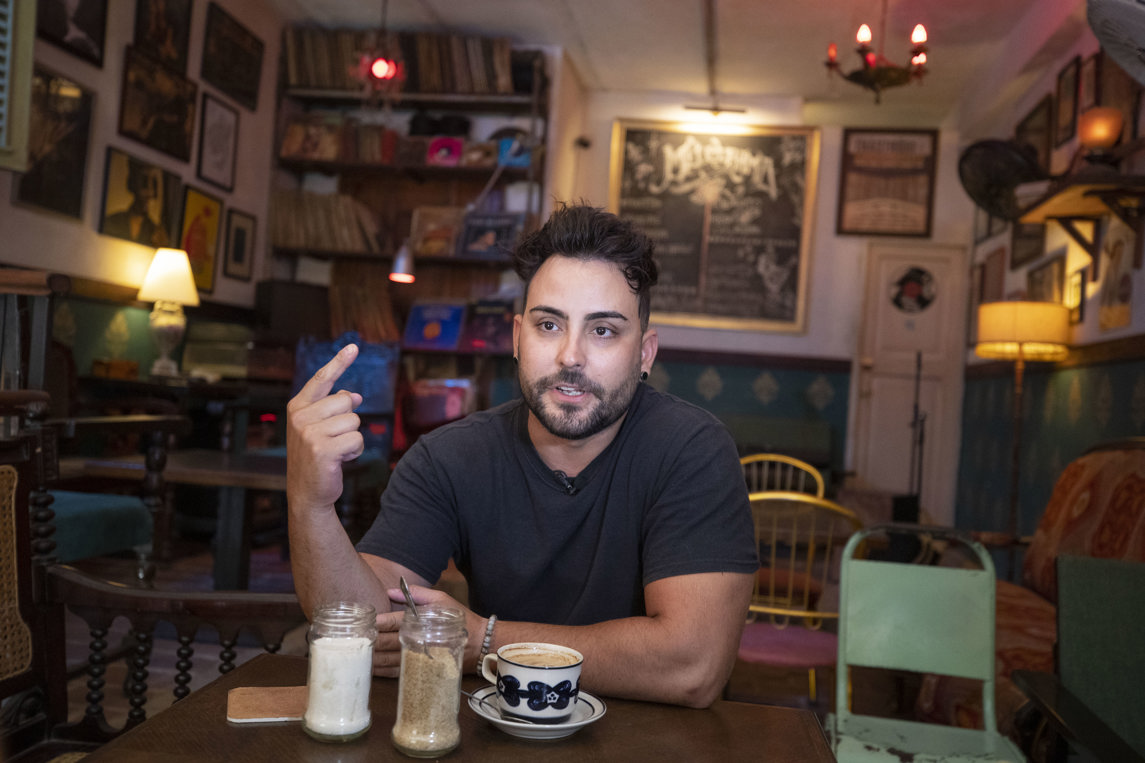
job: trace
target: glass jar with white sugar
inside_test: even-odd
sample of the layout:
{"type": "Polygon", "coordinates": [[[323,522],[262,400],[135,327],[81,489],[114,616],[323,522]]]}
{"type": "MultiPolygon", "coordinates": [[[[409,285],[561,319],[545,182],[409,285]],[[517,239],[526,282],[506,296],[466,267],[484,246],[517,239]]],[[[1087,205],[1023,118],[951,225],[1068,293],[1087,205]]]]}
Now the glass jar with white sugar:
{"type": "Polygon", "coordinates": [[[310,736],[323,741],[342,742],[358,738],[369,729],[371,721],[369,700],[372,677],[372,653],[377,634],[374,607],[351,602],[337,602],[318,607],[314,612],[308,632],[309,653],[308,702],[302,726],[310,736]]]}

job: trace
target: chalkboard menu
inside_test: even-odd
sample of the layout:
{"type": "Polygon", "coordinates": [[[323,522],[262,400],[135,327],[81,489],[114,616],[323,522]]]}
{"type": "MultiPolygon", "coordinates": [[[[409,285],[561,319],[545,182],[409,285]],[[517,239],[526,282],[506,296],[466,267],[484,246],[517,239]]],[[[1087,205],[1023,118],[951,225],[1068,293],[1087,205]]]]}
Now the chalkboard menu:
{"type": "Polygon", "coordinates": [[[660,279],[652,294],[653,322],[703,327],[798,332],[804,331],[811,212],[818,161],[818,132],[813,128],[740,127],[734,134],[703,132],[669,123],[620,120],[614,124],[611,161],[610,206],[615,213],[638,224],[655,242],[660,279]]]}

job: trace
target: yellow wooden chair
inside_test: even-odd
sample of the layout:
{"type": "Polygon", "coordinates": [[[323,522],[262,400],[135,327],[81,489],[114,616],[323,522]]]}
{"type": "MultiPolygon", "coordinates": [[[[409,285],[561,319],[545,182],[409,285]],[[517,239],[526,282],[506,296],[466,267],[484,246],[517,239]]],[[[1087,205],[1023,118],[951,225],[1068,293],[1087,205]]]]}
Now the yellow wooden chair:
{"type": "Polygon", "coordinates": [[[742,634],[738,657],[745,662],[788,668],[802,668],[808,670],[808,699],[813,706],[818,700],[816,668],[833,666],[836,661],[837,638],[832,628],[823,626],[837,620],[838,610],[834,598],[829,595],[837,580],[839,551],[854,532],[861,528],[861,522],[854,512],[830,500],[795,491],[759,491],[750,494],[761,565],[757,574],[747,623],[742,634]]]}
{"type": "Polygon", "coordinates": [[[811,494],[822,499],[825,495],[825,483],[820,471],[810,464],[797,458],[776,453],[759,453],[742,457],[740,461],[749,492],[772,491],[770,490],[792,491],[811,494]]]}

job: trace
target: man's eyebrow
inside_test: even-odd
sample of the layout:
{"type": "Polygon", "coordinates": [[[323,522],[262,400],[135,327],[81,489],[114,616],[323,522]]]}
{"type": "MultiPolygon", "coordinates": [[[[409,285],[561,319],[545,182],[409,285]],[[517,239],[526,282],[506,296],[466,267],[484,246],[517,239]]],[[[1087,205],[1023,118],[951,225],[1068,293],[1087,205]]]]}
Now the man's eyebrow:
{"type": "Polygon", "coordinates": [[[562,311],[556,308],[543,305],[537,305],[529,309],[530,314],[535,313],[551,315],[561,319],[567,319],[568,315],[562,311]]]}
{"type": "MultiPolygon", "coordinates": [[[[624,314],[617,311],[598,311],[586,314],[585,319],[589,321],[605,319],[621,320],[626,322],[630,319],[624,314]]],[[[569,316],[563,311],[556,308],[543,305],[536,305],[529,309],[530,314],[536,313],[554,316],[563,320],[567,320],[569,316]]]]}
{"type": "Polygon", "coordinates": [[[586,320],[590,320],[610,319],[628,321],[628,317],[623,313],[615,311],[598,311],[586,315],[586,320]]]}

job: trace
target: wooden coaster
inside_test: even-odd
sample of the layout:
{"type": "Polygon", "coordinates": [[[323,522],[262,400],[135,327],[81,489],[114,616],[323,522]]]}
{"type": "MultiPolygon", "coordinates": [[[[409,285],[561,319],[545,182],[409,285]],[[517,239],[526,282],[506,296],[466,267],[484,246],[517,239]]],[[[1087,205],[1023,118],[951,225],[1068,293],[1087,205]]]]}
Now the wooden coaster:
{"type": "Polygon", "coordinates": [[[302,719],[306,708],[308,695],[306,686],[289,686],[285,687],[237,687],[228,691],[227,720],[236,723],[296,721],[302,719]]]}

